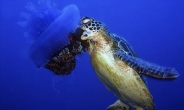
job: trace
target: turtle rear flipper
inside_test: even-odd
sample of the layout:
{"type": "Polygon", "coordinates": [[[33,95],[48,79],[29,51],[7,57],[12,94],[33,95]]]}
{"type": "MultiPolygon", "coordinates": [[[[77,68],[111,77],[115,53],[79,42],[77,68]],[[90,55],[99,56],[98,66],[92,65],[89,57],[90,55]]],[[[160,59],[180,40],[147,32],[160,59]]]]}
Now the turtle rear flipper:
{"type": "Polygon", "coordinates": [[[130,107],[124,103],[123,103],[119,100],[116,101],[116,102],[108,107],[107,110],[130,110],[130,107]]]}
{"type": "Polygon", "coordinates": [[[121,51],[115,51],[114,55],[115,57],[120,59],[128,65],[139,73],[142,73],[153,77],[160,78],[175,78],[179,76],[178,72],[173,68],[160,66],[152,63],[147,62],[139,58],[138,58],[128,55],[121,51]]]}

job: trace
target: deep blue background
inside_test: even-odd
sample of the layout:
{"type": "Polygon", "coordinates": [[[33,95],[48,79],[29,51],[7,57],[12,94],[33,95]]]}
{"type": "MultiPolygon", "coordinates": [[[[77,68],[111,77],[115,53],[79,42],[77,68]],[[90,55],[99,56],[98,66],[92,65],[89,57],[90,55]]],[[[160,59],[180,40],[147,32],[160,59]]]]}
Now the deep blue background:
{"type": "MultiPolygon", "coordinates": [[[[21,17],[19,15],[20,12],[26,11],[24,5],[31,0],[1,0],[0,3],[0,77],[0,110],[105,110],[108,106],[116,101],[116,97],[111,92],[106,89],[96,76],[91,66],[87,52],[77,58],[77,66],[71,75],[63,77],[55,75],[49,71],[43,68],[37,69],[28,56],[27,52],[29,47],[29,45],[23,35],[24,29],[17,25],[17,21],[20,21],[21,17]]],[[[88,15],[105,23],[108,27],[110,31],[122,36],[130,43],[142,59],[165,66],[175,67],[180,74],[180,76],[175,80],[160,80],[148,77],[148,83],[151,94],[152,93],[156,106],[156,110],[183,110],[184,108],[184,60],[184,0],[163,0],[165,1],[146,0],[132,1],[122,0],[54,0],[60,10],[65,6],[72,3],[76,4],[79,8],[82,16],[88,15]]],[[[30,1],[36,4],[37,0],[30,1]]]]}

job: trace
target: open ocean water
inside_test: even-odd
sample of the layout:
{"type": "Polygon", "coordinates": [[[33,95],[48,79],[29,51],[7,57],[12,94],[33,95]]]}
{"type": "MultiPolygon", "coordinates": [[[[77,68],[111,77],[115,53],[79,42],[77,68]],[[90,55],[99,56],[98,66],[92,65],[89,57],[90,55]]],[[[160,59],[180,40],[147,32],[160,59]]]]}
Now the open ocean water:
{"type": "MultiPolygon", "coordinates": [[[[27,11],[24,7],[28,1],[37,4],[37,0],[1,0],[0,3],[0,110],[105,110],[110,104],[114,103],[117,99],[111,92],[107,90],[97,77],[93,69],[89,60],[89,56],[86,52],[77,57],[77,65],[74,71],[69,76],[57,76],[48,70],[43,68],[37,69],[31,59],[29,58],[28,51],[30,45],[27,41],[23,34],[25,30],[21,26],[17,25],[17,22],[22,20],[19,14],[27,11]]],[[[175,68],[180,75],[177,79],[172,80],[154,79],[156,78],[147,77],[148,85],[150,91],[154,99],[156,110],[184,110],[184,0],[138,0],[134,1],[120,0],[52,0],[57,4],[57,8],[61,10],[67,5],[72,3],[77,5],[82,16],[90,16],[105,23],[110,31],[123,37],[130,43],[141,58],[147,61],[161,65],[175,68]]]]}

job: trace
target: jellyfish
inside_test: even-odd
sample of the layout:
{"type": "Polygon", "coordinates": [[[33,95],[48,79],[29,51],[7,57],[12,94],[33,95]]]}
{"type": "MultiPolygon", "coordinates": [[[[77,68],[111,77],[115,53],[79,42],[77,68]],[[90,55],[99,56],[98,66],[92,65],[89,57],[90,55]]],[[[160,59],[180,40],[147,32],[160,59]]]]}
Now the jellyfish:
{"type": "Polygon", "coordinates": [[[63,75],[71,73],[71,71],[75,68],[76,62],[75,56],[82,53],[83,49],[82,44],[88,45],[86,44],[88,43],[82,43],[81,39],[80,41],[80,36],[82,35],[82,31],[79,27],[80,19],[80,14],[79,10],[77,6],[73,4],[71,4],[67,6],[62,10],[58,10],[55,3],[51,3],[51,1],[49,0],[39,0],[37,6],[32,3],[31,2],[26,5],[26,9],[27,9],[31,12],[28,14],[24,12],[20,15],[26,19],[26,21],[21,21],[17,23],[23,27],[25,27],[26,31],[24,34],[25,37],[29,38],[32,42],[28,52],[30,57],[36,66],[39,68],[44,65],[44,67],[59,75],[61,74],[63,75]]]}

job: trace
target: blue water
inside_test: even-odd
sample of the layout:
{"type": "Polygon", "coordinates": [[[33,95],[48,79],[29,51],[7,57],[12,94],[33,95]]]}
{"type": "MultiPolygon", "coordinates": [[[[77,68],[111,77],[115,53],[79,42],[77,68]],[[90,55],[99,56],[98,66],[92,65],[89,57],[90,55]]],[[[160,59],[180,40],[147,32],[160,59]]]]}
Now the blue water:
{"type": "MultiPolygon", "coordinates": [[[[0,3],[0,80],[0,110],[104,110],[111,104],[117,100],[113,94],[105,88],[103,84],[100,82],[91,66],[88,54],[85,53],[77,57],[77,68],[68,76],[56,76],[51,72],[43,68],[37,69],[36,67],[28,55],[29,44],[23,34],[25,30],[16,23],[22,19],[19,15],[20,12],[26,12],[25,5],[30,0],[1,0],[0,3]]],[[[175,67],[181,76],[174,80],[160,80],[153,78],[147,77],[149,89],[154,99],[156,107],[156,110],[184,110],[184,67],[183,69],[184,61],[184,1],[178,0],[157,1],[153,0],[147,1],[143,0],[138,1],[112,0],[62,0],[54,0],[60,10],[67,5],[73,3],[78,6],[82,16],[89,16],[104,22],[108,27],[110,31],[122,36],[130,43],[142,59],[164,66],[175,67]]],[[[36,4],[38,0],[32,0],[30,1],[36,4]]]]}

